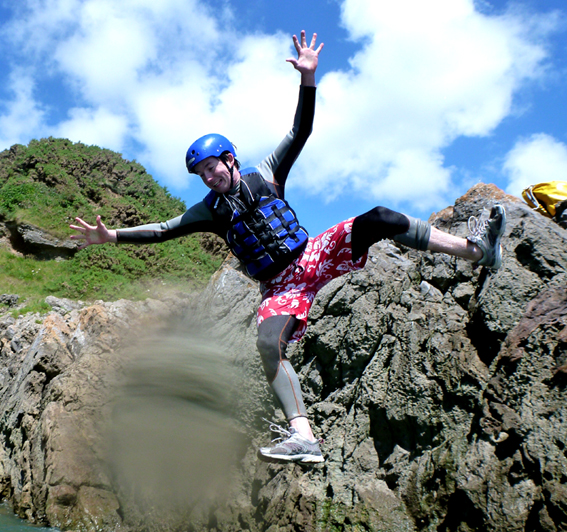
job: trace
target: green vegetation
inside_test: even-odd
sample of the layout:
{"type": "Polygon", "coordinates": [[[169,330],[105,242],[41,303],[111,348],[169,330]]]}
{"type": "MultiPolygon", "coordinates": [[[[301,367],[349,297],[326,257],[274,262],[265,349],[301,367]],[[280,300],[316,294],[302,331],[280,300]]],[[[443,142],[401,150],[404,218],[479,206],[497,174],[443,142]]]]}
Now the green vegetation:
{"type": "MultiPolygon", "coordinates": [[[[123,159],[120,154],[94,146],[73,143],[64,139],[49,138],[31,142],[28,146],[16,145],[0,154],[0,221],[32,224],[60,239],[64,239],[74,232],[68,227],[77,215],[92,224],[99,214],[108,227],[128,227],[169,219],[185,212],[185,204],[156,183],[140,164],[123,159]]],[[[4,245],[0,245],[0,293],[16,293],[28,300],[31,309],[41,308],[43,299],[48,295],[87,300],[99,299],[110,300],[121,298],[141,299],[165,287],[181,287],[185,290],[202,285],[219,266],[223,257],[205,250],[202,235],[193,235],[164,243],[141,246],[125,245],[94,246],[77,253],[70,260],[40,260],[29,253],[15,254],[8,243],[5,231],[4,245]]]]}

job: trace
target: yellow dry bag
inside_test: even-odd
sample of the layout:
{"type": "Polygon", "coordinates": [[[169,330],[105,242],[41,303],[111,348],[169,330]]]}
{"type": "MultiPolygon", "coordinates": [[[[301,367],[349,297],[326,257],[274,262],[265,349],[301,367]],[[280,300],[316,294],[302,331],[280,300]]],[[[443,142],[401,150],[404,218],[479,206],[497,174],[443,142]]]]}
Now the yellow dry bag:
{"type": "Polygon", "coordinates": [[[552,218],[556,215],[556,205],[561,202],[567,199],[567,181],[552,181],[550,182],[545,182],[533,185],[523,190],[522,196],[528,205],[545,216],[552,218]]]}

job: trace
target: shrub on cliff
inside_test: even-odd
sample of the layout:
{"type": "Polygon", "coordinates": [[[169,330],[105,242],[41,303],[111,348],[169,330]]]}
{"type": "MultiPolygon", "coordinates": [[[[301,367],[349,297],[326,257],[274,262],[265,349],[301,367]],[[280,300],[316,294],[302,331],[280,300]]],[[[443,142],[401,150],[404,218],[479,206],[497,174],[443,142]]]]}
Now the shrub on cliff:
{"type": "MultiPolygon", "coordinates": [[[[50,137],[42,140],[32,140],[28,146],[16,145],[0,153],[0,222],[13,228],[28,223],[59,239],[66,239],[72,231],[67,227],[78,216],[92,223],[99,214],[109,227],[126,227],[168,219],[183,213],[186,208],[184,203],[155,182],[140,164],[125,160],[121,155],[110,150],[50,137]]],[[[70,298],[103,299],[143,296],[152,287],[166,283],[201,284],[219,265],[222,257],[211,252],[201,236],[195,235],[153,246],[104,246],[85,249],[67,261],[41,260],[29,250],[21,249],[15,254],[11,248],[9,231],[5,230],[4,246],[0,246],[0,293],[16,291],[27,297],[41,298],[51,294],[70,298]]]]}

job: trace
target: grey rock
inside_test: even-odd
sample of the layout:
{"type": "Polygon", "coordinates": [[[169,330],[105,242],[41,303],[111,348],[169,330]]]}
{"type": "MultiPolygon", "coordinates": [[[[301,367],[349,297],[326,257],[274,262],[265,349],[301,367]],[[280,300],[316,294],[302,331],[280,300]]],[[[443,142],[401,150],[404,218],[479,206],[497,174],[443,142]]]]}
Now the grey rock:
{"type": "Polygon", "coordinates": [[[8,240],[14,252],[26,255],[34,256],[42,260],[51,259],[58,260],[70,258],[77,252],[77,244],[73,241],[69,239],[61,239],[40,228],[28,223],[20,223],[16,221],[9,222],[0,222],[0,236],[5,236],[8,240]]]}
{"type": "Polygon", "coordinates": [[[77,309],[83,308],[86,305],[81,301],[74,301],[67,298],[58,298],[53,296],[49,296],[45,298],[45,302],[53,308],[53,310],[63,315],[77,309]]]}
{"type": "Polygon", "coordinates": [[[182,299],[159,301],[102,303],[61,313],[54,311],[46,315],[33,314],[12,318],[0,337],[3,368],[0,372],[0,494],[11,503],[18,515],[35,523],[45,523],[65,529],[92,531],[97,530],[113,530],[121,525],[120,504],[111,481],[111,472],[106,451],[108,435],[105,427],[110,416],[114,385],[126,360],[115,350],[126,349],[134,342],[156,330],[182,312],[185,304],[182,299]]]}
{"type": "Polygon", "coordinates": [[[19,295],[15,294],[3,294],[1,295],[0,296],[0,304],[4,304],[8,306],[9,307],[13,307],[17,305],[19,301],[19,295]]]}
{"type": "MultiPolygon", "coordinates": [[[[567,239],[565,230],[494,187],[480,184],[430,220],[439,228],[465,237],[467,218],[500,200],[508,211],[503,267],[497,273],[474,267],[464,260],[410,250],[385,240],[372,247],[367,267],[329,283],[317,296],[305,338],[287,350],[302,383],[306,405],[327,462],[309,467],[298,464],[267,464],[256,459],[256,448],[270,441],[264,418],[284,422],[266,383],[256,349],[255,313],[260,300],[256,286],[229,261],[214,275],[206,289],[188,299],[145,303],[115,302],[50,313],[40,325],[36,316],[0,322],[0,353],[4,364],[0,376],[0,488],[22,517],[71,529],[176,530],[229,531],[363,530],[382,531],[557,531],[567,529],[567,239]],[[150,427],[161,427],[151,444],[156,449],[184,434],[178,445],[145,461],[144,469],[167,468],[167,481],[160,493],[150,489],[152,483],[123,484],[104,458],[107,443],[103,427],[110,414],[112,389],[125,373],[127,352],[148,350],[156,357],[131,391],[151,390],[147,408],[183,395],[182,404],[218,405],[222,394],[208,384],[227,365],[214,355],[188,377],[179,360],[169,368],[170,331],[196,331],[226,354],[235,390],[229,393],[236,431],[229,439],[238,454],[223,488],[197,498],[182,479],[192,478],[207,493],[207,481],[224,452],[197,453],[210,475],[184,451],[205,431],[191,417],[170,426],[162,422],[172,409],[157,411],[150,427]],[[142,340],[150,333],[156,341],[142,340]]],[[[188,334],[184,353],[195,353],[201,342],[188,334]]],[[[224,413],[205,410],[208,422],[224,413]]],[[[209,441],[213,451],[223,437],[209,441]]]]}

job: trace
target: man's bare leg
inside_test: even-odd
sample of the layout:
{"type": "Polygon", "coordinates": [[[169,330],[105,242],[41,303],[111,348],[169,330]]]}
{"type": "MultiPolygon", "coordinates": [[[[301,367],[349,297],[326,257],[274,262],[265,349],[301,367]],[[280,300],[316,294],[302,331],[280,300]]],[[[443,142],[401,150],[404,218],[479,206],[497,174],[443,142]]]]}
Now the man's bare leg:
{"type": "Polygon", "coordinates": [[[495,271],[502,265],[502,248],[500,241],[506,229],[506,213],[504,207],[496,203],[492,208],[488,219],[484,222],[475,217],[470,217],[468,224],[470,234],[466,239],[449,234],[432,227],[427,248],[428,250],[440,252],[470,260],[479,265],[487,267],[495,271]]]}
{"type": "Polygon", "coordinates": [[[301,436],[311,441],[316,441],[311,428],[310,423],[307,417],[298,417],[293,419],[289,421],[290,426],[294,428],[301,436]]]}
{"type": "Polygon", "coordinates": [[[483,256],[482,250],[475,244],[464,238],[458,237],[442,231],[432,226],[431,231],[430,238],[427,249],[436,252],[442,252],[454,256],[466,259],[475,262],[481,260],[483,256]]]}

